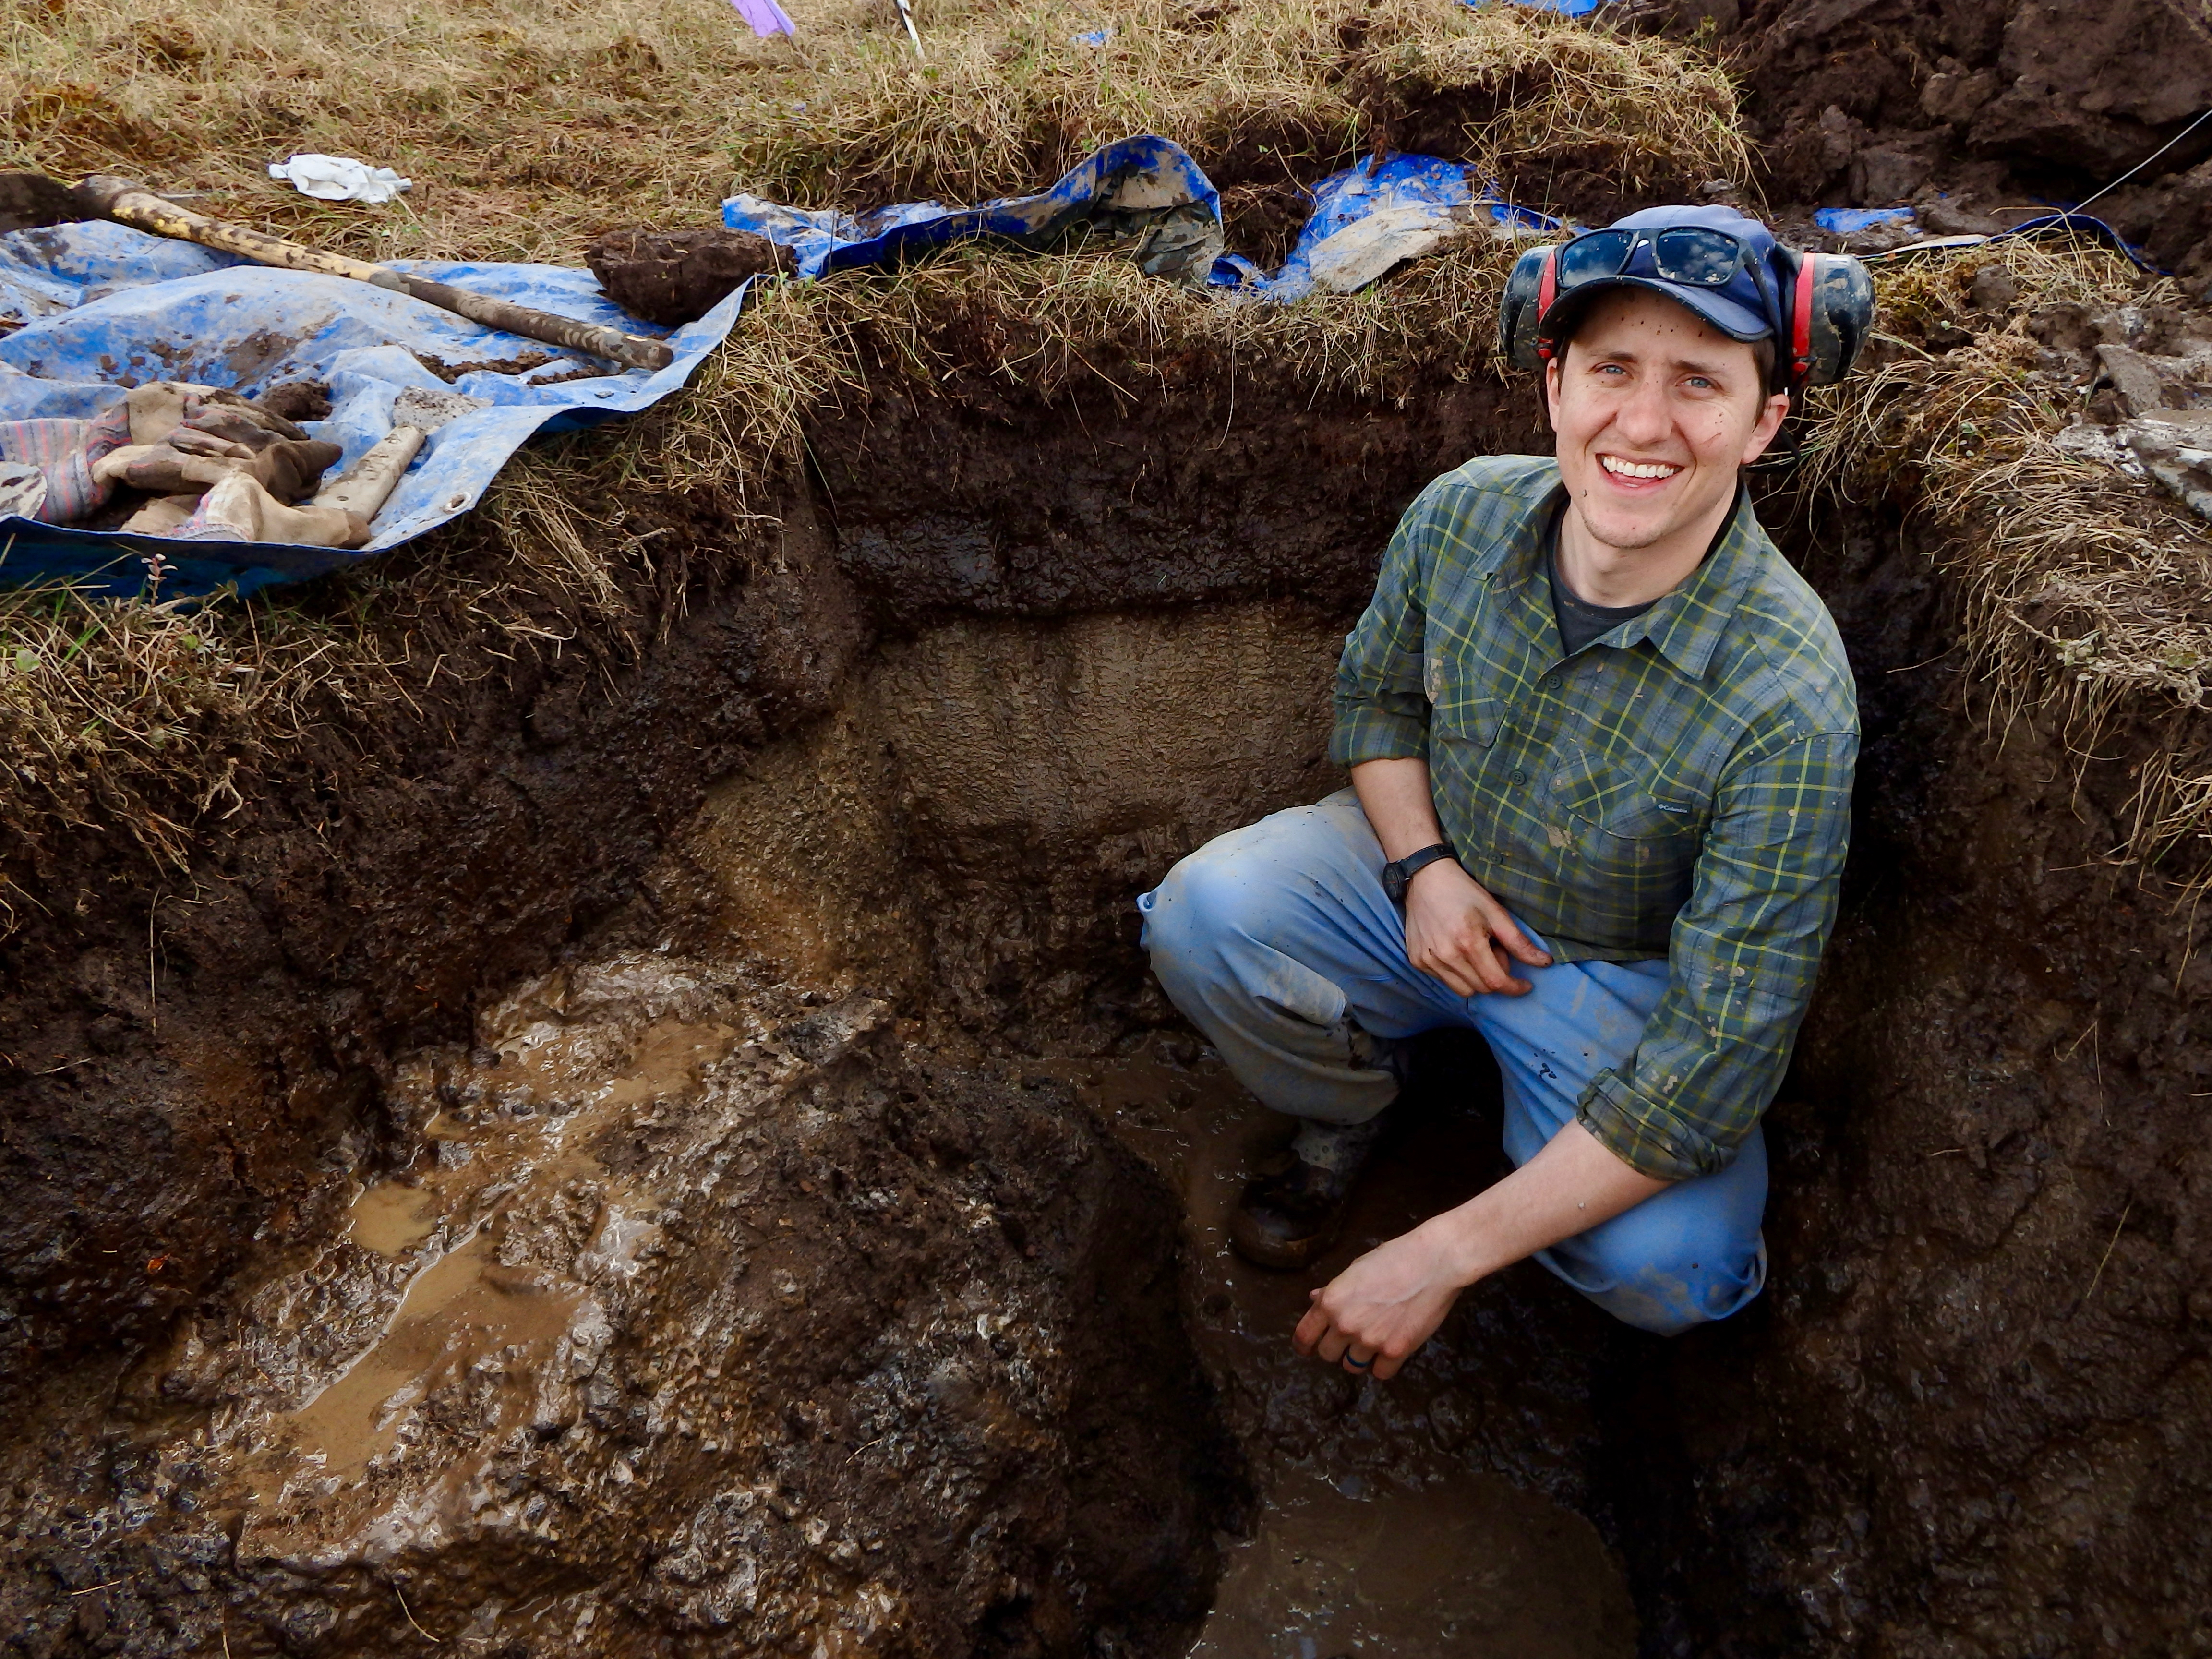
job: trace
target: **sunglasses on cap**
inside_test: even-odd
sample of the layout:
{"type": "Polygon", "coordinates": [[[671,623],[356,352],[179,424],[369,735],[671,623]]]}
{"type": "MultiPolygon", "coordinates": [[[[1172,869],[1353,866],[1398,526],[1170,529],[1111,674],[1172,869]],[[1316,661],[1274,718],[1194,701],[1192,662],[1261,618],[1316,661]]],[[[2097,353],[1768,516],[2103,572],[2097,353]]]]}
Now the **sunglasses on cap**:
{"type": "Polygon", "coordinates": [[[1625,275],[1639,245],[1650,248],[1654,272],[1666,281],[1715,288],[1725,287],[1741,269],[1750,269],[1757,281],[1764,262],[1741,239],[1723,231],[1700,227],[1685,227],[1654,231],[1611,228],[1586,233],[1564,244],[1558,252],[1557,285],[1562,292],[1587,282],[1625,275]]]}

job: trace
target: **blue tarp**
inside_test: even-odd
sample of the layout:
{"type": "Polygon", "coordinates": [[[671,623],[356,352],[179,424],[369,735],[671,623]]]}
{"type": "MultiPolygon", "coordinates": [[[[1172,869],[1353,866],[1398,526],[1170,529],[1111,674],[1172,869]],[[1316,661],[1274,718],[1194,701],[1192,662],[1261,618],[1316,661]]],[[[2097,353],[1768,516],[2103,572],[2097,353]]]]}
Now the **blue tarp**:
{"type": "Polygon", "coordinates": [[[1333,174],[1313,188],[1313,210],[1285,264],[1271,277],[1242,256],[1228,255],[1215,262],[1209,280],[1213,285],[1244,289],[1285,303],[1304,296],[1316,286],[1316,258],[1332,240],[1361,222],[1388,212],[1402,232],[1419,237],[1423,228],[1450,222],[1456,210],[1479,209],[1500,226],[1514,230],[1546,234],[1559,228],[1559,220],[1510,204],[1462,164],[1426,155],[1396,154],[1333,174]]]}
{"type": "Polygon", "coordinates": [[[1085,226],[1115,235],[1142,235],[1138,264],[1153,274],[1206,283],[1288,302],[1315,287],[1316,265],[1328,265],[1323,243],[1388,211],[1392,234],[1418,252],[1434,242],[1433,229],[1469,210],[1483,211],[1498,226],[1537,232],[1556,229],[1557,221],[1510,204],[1462,164],[1431,156],[1397,155],[1340,172],[1314,188],[1314,210],[1290,258],[1272,277],[1243,257],[1222,252],[1218,192],[1191,155],[1171,142],[1146,134],[1106,145],[1041,193],[957,208],[930,201],[892,204],[862,215],[793,209],[743,194],[723,204],[726,225],[761,234],[793,250],[803,277],[895,263],[977,238],[996,238],[1033,247],[1052,245],[1085,226]]]}
{"type": "MultiPolygon", "coordinates": [[[[2171,274],[2149,261],[2140,247],[2127,241],[2112,225],[2090,215],[2063,210],[2022,221],[2002,231],[1987,234],[1973,234],[1922,238],[1864,257],[1884,259],[1982,246],[2012,238],[2064,234],[2106,240],[2137,266],[2154,274],[2171,274]]],[[[1889,224],[1909,228],[1917,225],[1917,215],[1911,208],[1896,207],[1879,209],[1820,209],[1813,215],[1819,228],[1832,234],[1849,234],[1889,224]]]]}
{"type": "MultiPolygon", "coordinates": [[[[390,430],[393,400],[405,388],[459,392],[489,404],[433,432],[360,550],[196,541],[70,530],[17,517],[0,518],[0,583],[68,579],[93,590],[135,594],[143,586],[143,555],[157,549],[178,572],[161,589],[166,598],[235,586],[241,591],[325,574],[419,536],[471,509],[506,461],[529,438],[641,410],[677,389],[729,331],[744,295],[740,289],[701,319],[666,337],[676,359],[667,369],[607,373],[605,361],[492,330],[402,295],[347,280],[266,268],[112,223],[91,222],[0,234],[0,314],[28,319],[0,341],[0,420],[89,416],[113,405],[130,385],[168,379],[258,393],[289,380],[326,382],[334,410],[310,434],[342,445],[343,469],[390,430]]],[[[610,303],[588,270],[542,265],[392,261],[397,269],[556,313],[659,336],[610,303]]]]}
{"type": "Polygon", "coordinates": [[[1145,235],[1138,262],[1156,275],[1181,276],[1194,265],[1201,274],[1219,250],[1219,195],[1188,153],[1169,141],[1142,135],[1105,145],[1040,194],[994,199],[974,207],[949,207],[933,201],[897,204],[854,216],[835,210],[802,210],[742,194],[723,203],[723,222],[732,228],[757,233],[793,251],[799,276],[811,278],[855,267],[888,264],[957,242],[987,236],[1031,246],[1049,246],[1085,225],[1109,234],[1145,235]]]}

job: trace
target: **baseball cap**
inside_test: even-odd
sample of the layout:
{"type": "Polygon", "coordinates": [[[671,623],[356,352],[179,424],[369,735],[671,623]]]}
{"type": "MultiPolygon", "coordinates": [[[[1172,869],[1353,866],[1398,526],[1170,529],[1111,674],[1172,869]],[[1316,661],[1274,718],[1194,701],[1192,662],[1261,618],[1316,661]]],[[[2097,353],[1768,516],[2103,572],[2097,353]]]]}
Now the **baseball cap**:
{"type": "Polygon", "coordinates": [[[1778,246],[1765,225],[1726,205],[1671,205],[1644,210],[1617,220],[1604,231],[1577,239],[1562,248],[1559,263],[1559,296],[1535,324],[1540,339],[1554,340],[1571,331],[1581,312],[1595,295],[1612,289],[1639,287],[1678,302],[1730,338],[1746,342],[1784,336],[1788,326],[1781,301],[1796,273],[1778,258],[1778,246]],[[1664,236],[1669,231],[1709,232],[1712,236],[1664,236]]]}

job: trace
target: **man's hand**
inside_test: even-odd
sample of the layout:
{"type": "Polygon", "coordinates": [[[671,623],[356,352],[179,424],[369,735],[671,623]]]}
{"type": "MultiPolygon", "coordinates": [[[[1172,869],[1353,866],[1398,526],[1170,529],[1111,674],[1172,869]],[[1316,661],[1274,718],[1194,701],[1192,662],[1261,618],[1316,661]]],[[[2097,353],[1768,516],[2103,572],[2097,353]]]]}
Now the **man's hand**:
{"type": "MultiPolygon", "coordinates": [[[[1549,966],[1553,959],[1529,939],[1498,902],[1453,860],[1438,860],[1422,867],[1413,877],[1406,903],[1407,957],[1415,968],[1441,981],[1462,997],[1488,993],[1523,995],[1530,986],[1510,975],[1510,960],[1532,967],[1549,966]]],[[[1445,840],[1431,799],[1427,764],[1424,759],[1404,757],[1364,762],[1351,769],[1352,781],[1386,859],[1395,860],[1445,840]]]]}
{"type": "Polygon", "coordinates": [[[1530,989],[1528,982],[1510,975],[1511,960],[1533,967],[1551,966],[1552,957],[1532,943],[1502,905],[1454,860],[1442,858],[1414,872],[1405,904],[1407,957],[1415,968],[1441,981],[1462,997],[1489,992],[1520,996],[1530,989]]]}
{"type": "Polygon", "coordinates": [[[1597,1140],[1577,1121],[1559,1130],[1530,1161],[1475,1197],[1360,1256],[1320,1291],[1292,1336],[1298,1352],[1387,1380],[1435,1333],[1462,1289],[1507,1266],[1620,1214],[1667,1188],[1669,1182],[1644,1175],[1597,1140]]]}
{"type": "Polygon", "coordinates": [[[1353,1261],[1328,1285],[1311,1292],[1313,1304],[1293,1333],[1294,1346],[1300,1353],[1387,1381],[1437,1329],[1468,1281],[1457,1261],[1446,1229],[1426,1225],[1382,1244],[1353,1261]]]}

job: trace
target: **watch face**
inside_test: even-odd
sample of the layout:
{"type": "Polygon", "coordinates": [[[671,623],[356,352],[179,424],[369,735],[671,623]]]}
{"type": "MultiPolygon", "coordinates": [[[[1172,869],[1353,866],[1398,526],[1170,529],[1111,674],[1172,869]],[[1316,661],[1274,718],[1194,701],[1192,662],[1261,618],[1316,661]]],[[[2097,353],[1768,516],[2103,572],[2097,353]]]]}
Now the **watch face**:
{"type": "Polygon", "coordinates": [[[1400,864],[1393,863],[1385,866],[1382,877],[1386,895],[1394,904],[1403,904],[1409,887],[1409,878],[1400,864]]]}

